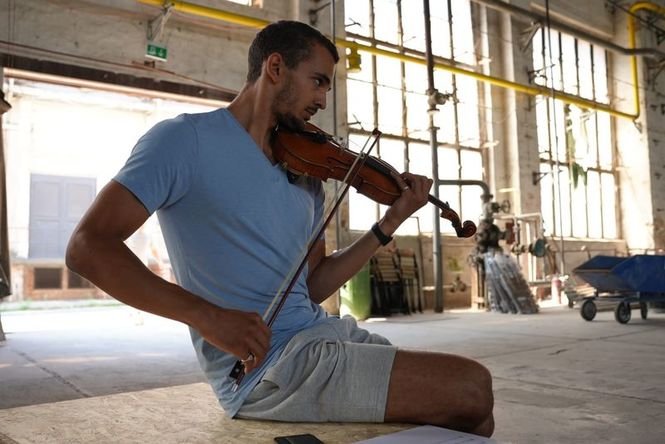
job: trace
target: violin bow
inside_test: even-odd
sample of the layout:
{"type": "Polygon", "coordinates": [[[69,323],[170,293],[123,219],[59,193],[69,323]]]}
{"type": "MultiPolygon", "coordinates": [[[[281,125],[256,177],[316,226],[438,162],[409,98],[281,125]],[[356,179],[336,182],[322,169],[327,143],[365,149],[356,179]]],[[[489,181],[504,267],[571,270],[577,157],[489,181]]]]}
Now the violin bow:
{"type": "MultiPolygon", "coordinates": [[[[345,185],[342,189],[337,191],[335,198],[335,203],[325,220],[319,224],[318,230],[308,241],[308,247],[298,266],[290,272],[282,283],[263,315],[264,322],[268,315],[272,313],[266,324],[270,328],[284,305],[288,296],[293,288],[312,253],[315,242],[320,238],[331,221],[339,206],[348,192],[354,180],[364,164],[370,153],[378,141],[382,133],[376,128],[375,128],[342,181],[345,185]],[[372,136],[376,137],[365,153],[368,142],[372,136]],[[274,306],[281,293],[281,297],[276,307],[274,306]],[[283,290],[286,282],[289,282],[284,291],[283,290]]],[[[228,376],[234,380],[233,391],[236,392],[245,375],[244,364],[241,360],[237,360],[232,370],[228,376]]]]}

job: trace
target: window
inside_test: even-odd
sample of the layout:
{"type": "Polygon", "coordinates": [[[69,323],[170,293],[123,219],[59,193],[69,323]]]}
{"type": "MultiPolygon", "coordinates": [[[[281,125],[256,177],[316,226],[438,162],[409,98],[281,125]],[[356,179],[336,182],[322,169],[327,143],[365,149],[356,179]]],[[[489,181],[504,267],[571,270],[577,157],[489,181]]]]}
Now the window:
{"type": "Polygon", "coordinates": [[[39,267],[34,269],[34,289],[58,289],[62,288],[62,268],[51,268],[39,267]]]}
{"type": "MultiPolygon", "coordinates": [[[[356,152],[361,148],[374,127],[378,127],[384,134],[373,153],[399,170],[432,177],[432,172],[427,95],[428,82],[426,66],[402,62],[396,59],[362,53],[362,71],[347,73],[347,110],[349,130],[349,147],[356,152]]],[[[479,121],[477,81],[438,70],[434,74],[437,91],[456,98],[447,101],[434,116],[434,122],[437,127],[439,179],[483,179],[483,173],[479,121]]],[[[355,35],[364,41],[401,50],[425,51],[424,32],[424,15],[422,2],[406,2],[399,0],[354,0],[345,2],[345,26],[352,39],[355,35]]],[[[474,40],[469,0],[454,0],[452,4],[452,30],[449,25],[447,1],[431,2],[432,38],[433,55],[468,65],[475,65],[474,40]]],[[[439,193],[441,200],[447,201],[463,219],[477,220],[481,210],[480,191],[452,186],[440,186],[439,193]]],[[[366,230],[385,212],[386,208],[350,190],[350,229],[366,230]]],[[[426,206],[416,213],[418,220],[410,219],[401,226],[397,234],[416,234],[419,226],[422,232],[432,232],[432,206],[426,206]]],[[[455,233],[450,224],[443,221],[440,226],[443,233],[455,233]]]]}
{"type": "MultiPolygon", "coordinates": [[[[613,239],[617,237],[616,194],[616,171],[614,165],[614,156],[611,118],[608,114],[557,101],[540,96],[536,104],[542,211],[546,228],[549,234],[580,238],[613,239]]],[[[533,38],[534,81],[541,85],[602,103],[609,103],[607,76],[607,55],[605,50],[570,36],[554,31],[549,33],[539,30],[533,38]]]]}

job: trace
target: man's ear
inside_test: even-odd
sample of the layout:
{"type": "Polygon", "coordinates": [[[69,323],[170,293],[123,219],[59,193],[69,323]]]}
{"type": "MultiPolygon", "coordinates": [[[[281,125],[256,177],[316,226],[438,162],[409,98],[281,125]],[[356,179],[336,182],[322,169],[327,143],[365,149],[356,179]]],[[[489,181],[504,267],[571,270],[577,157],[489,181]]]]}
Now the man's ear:
{"type": "Polygon", "coordinates": [[[284,60],[281,54],[275,52],[268,56],[264,63],[264,71],[267,77],[274,83],[279,83],[284,75],[285,67],[284,60]]]}

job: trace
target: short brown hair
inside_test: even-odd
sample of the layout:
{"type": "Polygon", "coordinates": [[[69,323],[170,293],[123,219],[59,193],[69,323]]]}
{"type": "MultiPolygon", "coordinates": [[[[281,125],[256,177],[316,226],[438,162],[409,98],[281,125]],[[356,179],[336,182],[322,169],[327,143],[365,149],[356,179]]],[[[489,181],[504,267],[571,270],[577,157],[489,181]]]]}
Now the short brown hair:
{"type": "Polygon", "coordinates": [[[320,44],[328,50],[337,64],[339,60],[339,55],[335,46],[330,40],[314,28],[304,23],[296,21],[281,20],[267,26],[258,32],[250,47],[248,55],[248,67],[247,82],[252,83],[259,78],[262,65],[269,55],[275,52],[281,54],[287,67],[293,69],[301,62],[309,58],[314,43],[320,44]]]}

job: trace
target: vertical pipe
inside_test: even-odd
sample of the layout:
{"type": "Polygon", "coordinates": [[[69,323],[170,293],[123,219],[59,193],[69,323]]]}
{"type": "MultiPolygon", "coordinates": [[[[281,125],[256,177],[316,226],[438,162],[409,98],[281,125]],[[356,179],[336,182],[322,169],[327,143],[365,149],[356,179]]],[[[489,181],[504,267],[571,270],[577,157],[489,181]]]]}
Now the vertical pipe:
{"type": "MultiPolygon", "coordinates": [[[[376,55],[372,53],[372,80],[373,102],[373,124],[374,128],[379,128],[379,120],[378,111],[379,107],[378,96],[378,85],[376,55]]],[[[374,2],[373,0],[369,0],[370,14],[369,18],[370,26],[370,36],[373,40],[375,37],[375,21],[374,2]]],[[[379,138],[376,147],[376,156],[380,158],[381,152],[381,142],[379,138]]],[[[378,204],[375,204],[375,219],[380,219],[380,208],[378,204]]]]}
{"type": "MultiPolygon", "coordinates": [[[[452,74],[451,76],[453,100],[452,102],[454,119],[453,121],[455,132],[455,147],[457,155],[458,164],[457,179],[462,180],[462,159],[460,146],[459,125],[459,116],[457,90],[456,74],[452,74]]],[[[455,61],[454,42],[453,20],[452,9],[452,0],[447,0],[449,40],[450,59],[455,61]]],[[[455,206],[461,210],[461,196],[462,188],[458,186],[457,202],[455,206]]],[[[460,212],[460,217],[464,217],[463,216],[460,212]]]]}
{"type": "MultiPolygon", "coordinates": [[[[337,104],[337,75],[335,74],[332,84],[332,100],[333,122],[333,136],[337,139],[338,133],[337,104]]],[[[335,248],[339,250],[341,247],[341,229],[340,231],[341,216],[339,210],[335,215],[335,239],[336,243],[335,248]]],[[[331,0],[331,31],[332,41],[336,42],[336,4],[335,0],[331,0]]],[[[338,181],[334,181],[334,187],[335,195],[337,195],[339,186],[338,181]]]]}
{"type": "MultiPolygon", "coordinates": [[[[429,0],[423,0],[424,8],[426,51],[428,82],[428,88],[427,93],[430,100],[430,106],[428,110],[429,120],[430,144],[432,164],[432,178],[435,184],[433,191],[434,197],[439,198],[438,157],[437,129],[434,123],[434,114],[437,110],[435,102],[431,99],[435,97],[437,92],[435,88],[434,81],[431,30],[431,20],[429,4],[429,0]]],[[[433,272],[435,292],[435,312],[443,312],[444,306],[443,293],[441,245],[440,221],[437,209],[433,207],[433,261],[434,267],[433,272]]]]}
{"type": "MultiPolygon", "coordinates": [[[[562,217],[562,200],[560,174],[559,145],[557,126],[556,105],[553,105],[553,115],[556,153],[555,162],[554,182],[556,185],[556,189],[558,196],[559,222],[560,265],[559,274],[565,274],[565,263],[564,240],[562,217]]],[[[556,98],[555,93],[553,70],[550,18],[549,0],[545,0],[546,12],[546,27],[548,38],[549,64],[551,83],[551,96],[553,100],[556,98]]],[[[562,61],[560,56],[561,52],[561,42],[559,39],[559,68],[562,70],[562,61]]],[[[560,77],[563,79],[563,70],[560,77]]],[[[570,178],[570,170],[569,175],[570,178]]]]}
{"type": "MultiPolygon", "coordinates": [[[[407,140],[409,135],[407,130],[408,126],[407,90],[406,77],[406,69],[404,61],[400,61],[401,86],[402,112],[401,121],[402,125],[402,129],[401,133],[405,140],[403,149],[404,169],[406,172],[410,171],[409,144],[407,140]]],[[[400,48],[400,52],[404,54],[404,36],[402,10],[402,0],[397,0],[398,28],[398,44],[400,48]]]]}
{"type": "MultiPolygon", "coordinates": [[[[482,101],[481,109],[483,116],[484,125],[481,125],[481,131],[485,132],[483,139],[488,143],[486,147],[483,151],[483,163],[487,168],[484,173],[483,180],[488,183],[494,183],[495,174],[494,171],[494,158],[493,154],[494,150],[493,146],[494,134],[492,126],[492,111],[491,84],[482,81],[483,92],[480,96],[482,101]]],[[[490,60],[489,51],[489,36],[487,12],[487,8],[482,4],[478,5],[479,13],[478,12],[480,30],[479,34],[481,58],[484,62],[490,60]]],[[[489,63],[482,63],[481,68],[484,75],[490,75],[489,63]]]]}

